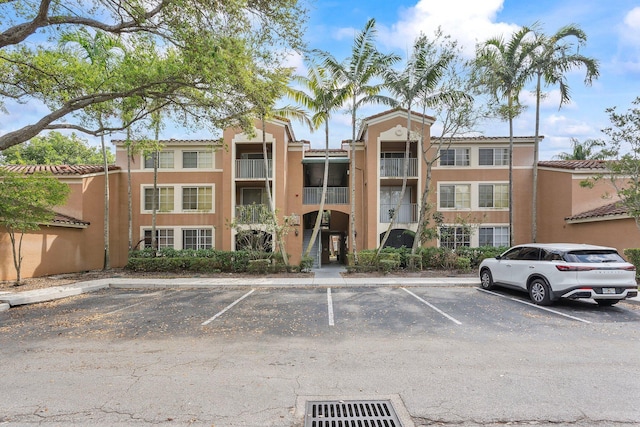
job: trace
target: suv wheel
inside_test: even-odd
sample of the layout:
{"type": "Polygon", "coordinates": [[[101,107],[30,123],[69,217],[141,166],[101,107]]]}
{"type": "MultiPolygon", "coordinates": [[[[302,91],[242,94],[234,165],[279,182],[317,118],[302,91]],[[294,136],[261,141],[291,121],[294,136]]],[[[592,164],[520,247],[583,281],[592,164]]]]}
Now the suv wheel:
{"type": "Polygon", "coordinates": [[[494,289],[494,285],[491,273],[489,269],[485,268],[480,272],[481,287],[486,290],[494,289]]]}
{"type": "Polygon", "coordinates": [[[535,278],[531,283],[529,287],[529,294],[531,299],[535,304],[540,305],[550,305],[551,303],[550,289],[546,281],[540,278],[535,278]]]}

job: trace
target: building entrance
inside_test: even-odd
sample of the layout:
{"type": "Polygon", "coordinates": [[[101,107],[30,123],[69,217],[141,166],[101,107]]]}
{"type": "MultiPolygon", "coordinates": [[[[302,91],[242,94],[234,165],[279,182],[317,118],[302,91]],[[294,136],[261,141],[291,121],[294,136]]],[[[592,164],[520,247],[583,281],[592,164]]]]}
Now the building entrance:
{"type": "MultiPolygon", "coordinates": [[[[337,211],[325,211],[322,220],[320,229],[311,249],[310,255],[314,260],[314,268],[320,268],[327,265],[334,264],[346,264],[346,238],[348,229],[348,215],[337,211]]],[[[311,240],[313,229],[318,212],[316,211],[304,215],[303,222],[304,226],[303,255],[311,240]]]]}

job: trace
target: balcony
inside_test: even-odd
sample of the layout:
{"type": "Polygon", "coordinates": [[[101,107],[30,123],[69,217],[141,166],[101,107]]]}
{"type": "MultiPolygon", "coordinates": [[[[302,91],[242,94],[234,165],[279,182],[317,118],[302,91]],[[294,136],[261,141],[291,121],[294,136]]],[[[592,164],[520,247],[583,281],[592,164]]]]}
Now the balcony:
{"type": "MultiPolygon", "coordinates": [[[[238,179],[266,179],[264,160],[262,159],[236,159],[236,170],[235,177],[238,179]]],[[[268,159],[268,177],[272,178],[273,163],[271,159],[268,159]]]]}
{"type": "MultiPolygon", "coordinates": [[[[412,203],[410,204],[403,204],[400,206],[400,210],[397,216],[396,221],[398,223],[418,223],[418,203],[412,203]]],[[[396,204],[380,204],[380,223],[391,223],[392,214],[396,207],[396,204]]]]}
{"type": "MultiPolygon", "coordinates": [[[[325,204],[337,204],[342,205],[349,204],[349,187],[328,187],[325,199],[325,204]]],[[[303,192],[303,205],[319,205],[321,200],[322,192],[322,187],[304,187],[303,192]]]]}
{"type": "Polygon", "coordinates": [[[236,206],[236,217],[237,223],[242,224],[259,224],[264,223],[265,215],[268,211],[268,206],[263,204],[253,204],[249,205],[242,205],[236,206]]]}
{"type": "MultiPolygon", "coordinates": [[[[380,177],[385,178],[402,178],[404,170],[404,158],[390,158],[384,159],[383,157],[380,161],[380,177]]],[[[414,178],[418,176],[418,158],[409,158],[408,160],[409,164],[407,177],[414,178]]]]}

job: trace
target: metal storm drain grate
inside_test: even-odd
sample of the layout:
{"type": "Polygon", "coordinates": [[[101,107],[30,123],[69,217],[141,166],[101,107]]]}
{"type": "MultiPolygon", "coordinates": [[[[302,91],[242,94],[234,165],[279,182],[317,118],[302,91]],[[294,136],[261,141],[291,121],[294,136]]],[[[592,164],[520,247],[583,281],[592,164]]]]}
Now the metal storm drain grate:
{"type": "Polygon", "coordinates": [[[403,427],[390,401],[382,400],[340,401],[310,401],[306,402],[305,421],[304,427],[403,427]]]}

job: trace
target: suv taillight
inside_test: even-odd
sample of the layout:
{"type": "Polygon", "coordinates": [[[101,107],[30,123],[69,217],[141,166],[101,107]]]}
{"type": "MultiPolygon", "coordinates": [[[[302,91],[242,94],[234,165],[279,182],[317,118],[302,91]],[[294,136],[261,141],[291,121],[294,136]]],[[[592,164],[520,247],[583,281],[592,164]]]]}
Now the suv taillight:
{"type": "Polygon", "coordinates": [[[569,272],[578,271],[589,271],[598,269],[594,267],[578,266],[563,265],[557,264],[556,267],[559,271],[571,271],[569,272]]]}

